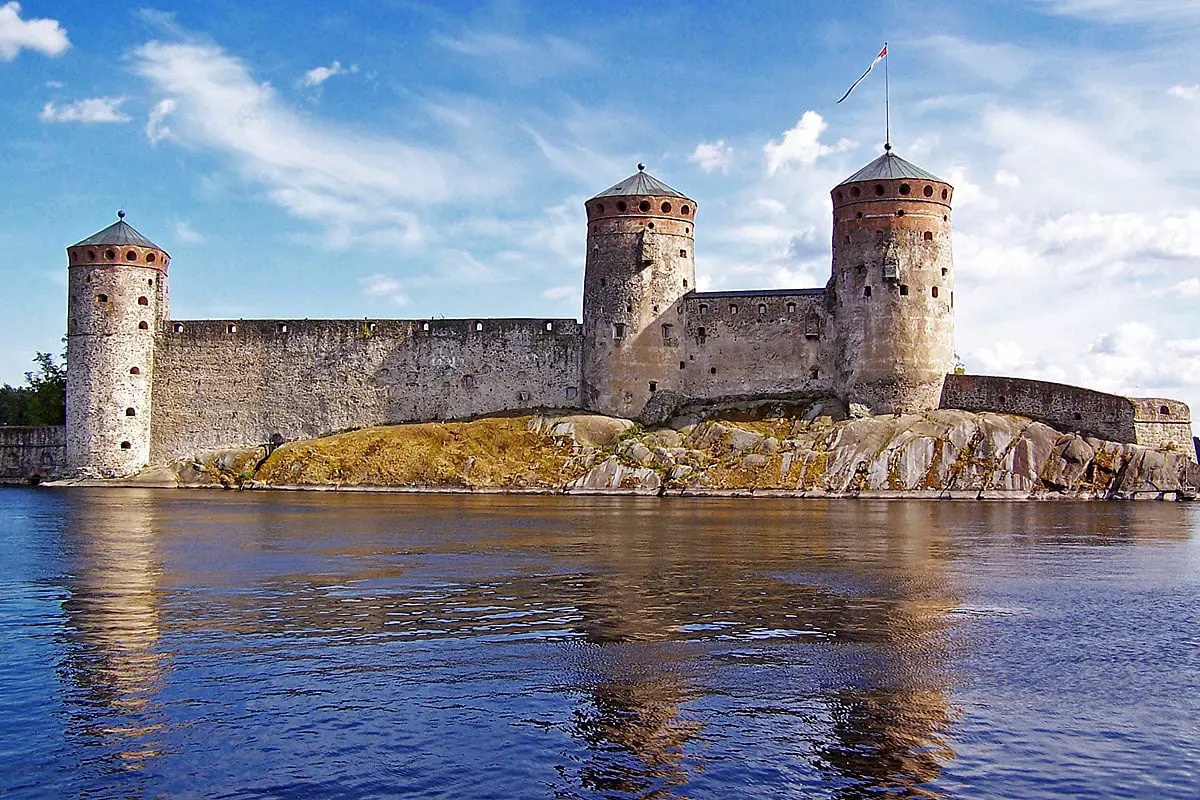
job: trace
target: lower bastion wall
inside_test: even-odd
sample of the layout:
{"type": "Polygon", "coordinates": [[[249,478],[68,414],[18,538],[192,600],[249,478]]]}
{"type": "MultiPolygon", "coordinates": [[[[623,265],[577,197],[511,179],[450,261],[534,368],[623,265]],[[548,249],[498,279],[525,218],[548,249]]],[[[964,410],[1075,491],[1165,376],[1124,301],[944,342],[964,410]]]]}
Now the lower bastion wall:
{"type": "Polygon", "coordinates": [[[65,464],[65,453],[66,439],[64,426],[39,426],[35,427],[3,426],[0,430],[0,482],[24,482],[33,477],[44,479],[59,477],[65,464]]]}
{"type": "Polygon", "coordinates": [[[702,400],[755,396],[835,393],[831,364],[832,333],[822,288],[809,290],[746,291],[690,293],[677,303],[683,319],[683,332],[678,341],[680,369],[684,372],[683,392],[689,399],[702,400]]]}
{"type": "Polygon", "coordinates": [[[1173,446],[1195,457],[1188,406],[1180,401],[1152,398],[1129,398],[1057,383],[1007,377],[951,374],[946,376],[940,406],[971,411],[990,411],[1025,416],[1063,430],[1076,431],[1105,439],[1154,447],[1173,446]]]}
{"type": "Polygon", "coordinates": [[[204,450],[315,437],[341,430],[398,422],[452,419],[516,409],[579,407],[581,327],[574,319],[488,319],[480,320],[308,320],[170,321],[157,336],[152,400],[151,463],[160,463],[204,450]]]}

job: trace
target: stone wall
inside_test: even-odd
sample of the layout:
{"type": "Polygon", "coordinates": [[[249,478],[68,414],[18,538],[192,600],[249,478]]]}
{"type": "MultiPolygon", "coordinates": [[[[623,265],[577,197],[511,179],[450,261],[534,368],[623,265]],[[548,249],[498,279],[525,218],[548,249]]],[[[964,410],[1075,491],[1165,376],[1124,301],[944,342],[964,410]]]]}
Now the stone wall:
{"type": "Polygon", "coordinates": [[[1189,407],[1180,401],[1155,398],[1130,398],[1057,383],[1006,377],[951,374],[946,377],[940,407],[976,411],[991,411],[1018,415],[1044,422],[1061,430],[1075,431],[1118,442],[1134,443],[1157,448],[1169,446],[1195,456],[1193,449],[1189,407]]]}
{"type": "Polygon", "coordinates": [[[314,437],[341,430],[398,422],[450,419],[517,409],[579,407],[581,325],[573,319],[466,319],[462,320],[285,320],[173,321],[164,326],[157,340],[153,390],[152,463],[160,463],[204,450],[314,437]]]}
{"type": "Polygon", "coordinates": [[[61,476],[65,461],[65,428],[60,426],[24,427],[4,426],[0,428],[0,482],[27,482],[30,478],[49,479],[61,476]]]}
{"type": "Polygon", "coordinates": [[[691,293],[679,302],[683,330],[678,343],[678,368],[683,376],[682,391],[689,398],[698,400],[791,394],[832,394],[834,376],[831,368],[833,343],[823,289],[767,290],[691,293]]]}

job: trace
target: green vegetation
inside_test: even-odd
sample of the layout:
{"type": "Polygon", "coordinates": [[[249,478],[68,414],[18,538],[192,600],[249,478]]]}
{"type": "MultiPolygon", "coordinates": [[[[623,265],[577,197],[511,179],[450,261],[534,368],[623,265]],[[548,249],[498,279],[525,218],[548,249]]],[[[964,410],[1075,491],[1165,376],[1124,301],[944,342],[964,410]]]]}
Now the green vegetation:
{"type": "Polygon", "coordinates": [[[65,394],[66,380],[65,355],[62,359],[63,364],[57,363],[51,354],[38,352],[34,359],[39,369],[25,373],[27,385],[16,387],[6,384],[0,390],[0,425],[28,426],[61,425],[65,423],[65,394]]]}

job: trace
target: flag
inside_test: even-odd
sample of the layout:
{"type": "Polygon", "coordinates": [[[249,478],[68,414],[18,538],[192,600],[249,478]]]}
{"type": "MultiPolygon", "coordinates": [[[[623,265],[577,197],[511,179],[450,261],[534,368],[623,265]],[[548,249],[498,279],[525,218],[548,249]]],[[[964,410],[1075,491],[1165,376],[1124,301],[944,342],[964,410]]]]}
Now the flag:
{"type": "Polygon", "coordinates": [[[887,45],[886,42],[872,63],[867,69],[849,88],[837,102],[838,105],[845,100],[850,94],[873,70],[887,55],[887,45]]]}

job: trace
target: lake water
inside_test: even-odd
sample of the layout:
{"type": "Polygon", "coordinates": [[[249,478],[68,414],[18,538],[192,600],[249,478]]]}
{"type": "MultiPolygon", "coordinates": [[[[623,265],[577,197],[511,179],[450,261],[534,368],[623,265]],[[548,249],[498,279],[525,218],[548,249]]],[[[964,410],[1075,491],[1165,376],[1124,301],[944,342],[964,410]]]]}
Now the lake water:
{"type": "Polygon", "coordinates": [[[0,797],[445,798],[1020,797],[1198,797],[1200,780],[1200,505],[930,502],[304,494],[118,490],[0,489],[0,797]]]}

